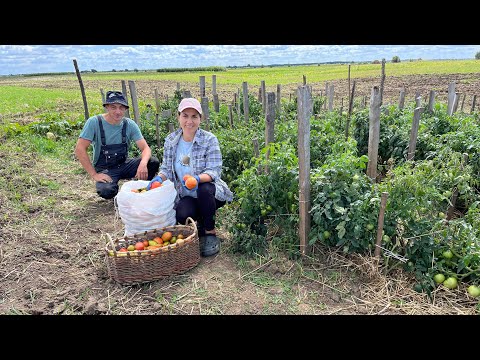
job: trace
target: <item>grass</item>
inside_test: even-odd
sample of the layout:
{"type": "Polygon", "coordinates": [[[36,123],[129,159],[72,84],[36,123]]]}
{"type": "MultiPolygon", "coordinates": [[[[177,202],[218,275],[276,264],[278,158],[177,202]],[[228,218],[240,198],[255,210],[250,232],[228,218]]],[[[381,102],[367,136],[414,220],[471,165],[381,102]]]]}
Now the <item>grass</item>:
{"type": "MultiPolygon", "coordinates": [[[[200,76],[206,76],[207,87],[211,81],[211,75],[215,74],[218,86],[226,85],[241,88],[243,82],[258,84],[263,80],[270,86],[277,84],[285,85],[302,84],[304,74],[309,84],[348,78],[348,64],[323,64],[316,65],[245,68],[216,72],[200,71],[165,73],[152,71],[148,72],[117,72],[85,73],[81,75],[85,85],[89,116],[103,112],[98,80],[104,83],[125,80],[142,80],[179,82],[184,89],[190,86],[198,86],[200,76]]],[[[55,113],[58,118],[72,120],[84,118],[83,101],[79,91],[77,76],[72,71],[72,75],[50,75],[26,77],[17,76],[0,78],[0,137],[4,131],[15,132],[16,118],[25,114],[24,121],[32,117],[39,119],[45,116],[48,121],[55,113]],[[2,118],[5,125],[2,130],[2,118]]],[[[408,61],[397,63],[386,62],[385,67],[387,77],[424,74],[477,73],[480,60],[443,60],[441,61],[408,61]]],[[[379,77],[381,73],[381,64],[364,64],[356,63],[351,65],[351,79],[362,78],[379,77]]],[[[140,113],[147,103],[154,99],[139,97],[139,101],[140,113]]],[[[50,152],[49,144],[45,143],[40,151],[50,152]]]]}
{"type": "MultiPolygon", "coordinates": [[[[256,83],[263,79],[268,83],[290,84],[302,82],[304,74],[309,82],[318,82],[339,79],[348,77],[348,64],[320,64],[316,65],[282,66],[266,66],[262,67],[229,69],[220,72],[204,71],[164,72],[149,71],[145,72],[116,72],[86,73],[82,74],[82,80],[123,80],[127,78],[131,80],[153,80],[195,83],[199,83],[199,76],[205,76],[207,84],[211,79],[211,75],[216,75],[216,80],[218,85],[224,84],[239,85],[244,81],[256,83]]],[[[421,74],[478,73],[479,60],[428,60],[406,61],[398,63],[386,62],[385,69],[387,76],[399,76],[421,74]]],[[[351,78],[359,78],[379,76],[381,69],[381,64],[361,63],[353,63],[351,67],[351,78]]],[[[62,75],[55,76],[58,81],[77,81],[76,74],[62,75]]],[[[41,81],[47,78],[52,78],[52,75],[44,76],[28,77],[34,81],[41,81]]],[[[9,77],[5,79],[14,79],[17,77],[9,77]]],[[[2,80],[0,77],[0,85],[2,80]]]]}
{"type": "MultiPolygon", "coordinates": [[[[2,101],[0,109],[0,114],[4,115],[20,113],[45,112],[49,110],[53,110],[62,105],[75,106],[83,106],[82,100],[78,90],[54,89],[45,89],[15,86],[0,86],[0,97],[2,101]]],[[[96,92],[91,91],[89,95],[93,97],[96,92]]]]}

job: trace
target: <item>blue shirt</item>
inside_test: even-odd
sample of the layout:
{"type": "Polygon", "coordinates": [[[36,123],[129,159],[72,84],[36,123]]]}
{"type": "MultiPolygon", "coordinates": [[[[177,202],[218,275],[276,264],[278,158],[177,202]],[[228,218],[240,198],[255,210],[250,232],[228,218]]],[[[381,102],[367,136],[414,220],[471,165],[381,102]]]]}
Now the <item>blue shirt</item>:
{"type": "MultiPolygon", "coordinates": [[[[178,178],[182,180],[185,175],[192,175],[192,169],[190,165],[190,158],[192,158],[192,152],[193,142],[187,142],[180,137],[176,151],[174,165],[175,172],[178,178]]],[[[196,190],[190,190],[182,186],[181,191],[180,197],[189,196],[197,198],[197,194],[196,190]]]]}
{"type": "MultiPolygon", "coordinates": [[[[106,145],[122,143],[122,132],[123,122],[127,120],[126,138],[127,144],[131,141],[137,141],[142,139],[143,137],[137,124],[132,119],[124,117],[122,121],[118,124],[111,124],[106,121],[102,115],[100,115],[105,134],[106,145]]],[[[100,129],[97,116],[91,116],[86,122],[79,136],[81,138],[91,141],[93,148],[92,163],[94,167],[99,158],[101,150],[101,140],[100,129]]]]}
{"type": "MultiPolygon", "coordinates": [[[[216,189],[215,198],[221,201],[233,201],[233,194],[230,190],[225,182],[221,179],[222,163],[222,157],[218,140],[216,136],[212,133],[202,129],[198,129],[192,142],[192,146],[190,159],[191,175],[199,175],[203,173],[210,175],[214,184],[216,189]]],[[[175,169],[175,162],[177,158],[177,147],[184,131],[180,128],[169,134],[165,140],[162,164],[158,174],[162,174],[173,182],[177,191],[177,202],[182,190],[182,185],[180,179],[176,174],[175,169]]]]}

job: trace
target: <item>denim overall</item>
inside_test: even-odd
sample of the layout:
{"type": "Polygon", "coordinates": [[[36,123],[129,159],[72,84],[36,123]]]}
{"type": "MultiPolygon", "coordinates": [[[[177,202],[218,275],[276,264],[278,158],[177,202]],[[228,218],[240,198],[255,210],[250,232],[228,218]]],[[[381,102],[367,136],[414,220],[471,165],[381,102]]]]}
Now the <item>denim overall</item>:
{"type": "MultiPolygon", "coordinates": [[[[126,138],[127,120],[123,120],[122,135],[122,144],[116,144],[106,145],[104,129],[102,123],[101,118],[97,116],[99,123],[102,144],[100,156],[95,166],[95,170],[100,173],[108,174],[112,179],[112,183],[96,182],[96,189],[99,196],[106,199],[111,199],[117,194],[119,189],[118,182],[121,179],[131,179],[135,177],[141,160],[141,157],[133,158],[128,158],[128,145],[126,138]]],[[[147,163],[148,173],[148,180],[152,180],[159,168],[159,161],[156,157],[152,156],[147,163]]]]}
{"type": "Polygon", "coordinates": [[[102,143],[100,156],[95,166],[96,168],[109,169],[113,168],[118,167],[126,161],[128,154],[128,145],[126,141],[126,135],[127,121],[123,121],[122,134],[122,144],[116,144],[106,145],[105,134],[101,119],[98,115],[97,117],[99,123],[101,138],[101,143],[102,143]]]}
{"type": "Polygon", "coordinates": [[[112,183],[98,182],[96,184],[97,194],[106,199],[113,198],[119,191],[118,182],[122,176],[123,170],[128,154],[128,145],[126,139],[126,134],[127,122],[123,121],[122,134],[122,144],[114,144],[106,145],[105,134],[101,119],[98,115],[97,118],[99,123],[102,147],[99,158],[95,166],[96,172],[108,174],[112,179],[112,183]]]}

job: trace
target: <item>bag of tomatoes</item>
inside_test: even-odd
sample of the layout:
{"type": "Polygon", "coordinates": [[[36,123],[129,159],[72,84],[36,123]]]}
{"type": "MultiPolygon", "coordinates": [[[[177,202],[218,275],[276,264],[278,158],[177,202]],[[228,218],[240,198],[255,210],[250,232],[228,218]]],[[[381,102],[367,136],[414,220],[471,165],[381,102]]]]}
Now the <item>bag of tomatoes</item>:
{"type": "Polygon", "coordinates": [[[163,227],[175,225],[176,221],[174,203],[177,193],[172,181],[168,180],[164,181],[160,186],[146,190],[149,181],[139,180],[133,180],[124,183],[115,198],[116,209],[122,220],[125,226],[125,236],[129,236],[138,233],[163,227]]]}

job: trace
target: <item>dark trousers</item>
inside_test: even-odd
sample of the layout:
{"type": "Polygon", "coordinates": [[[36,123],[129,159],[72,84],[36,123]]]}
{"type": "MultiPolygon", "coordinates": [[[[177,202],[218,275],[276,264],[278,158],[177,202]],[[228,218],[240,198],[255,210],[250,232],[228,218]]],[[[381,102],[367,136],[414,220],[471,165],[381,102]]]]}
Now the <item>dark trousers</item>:
{"type": "MultiPolygon", "coordinates": [[[[97,172],[108,174],[112,179],[112,183],[96,182],[96,186],[97,194],[103,198],[108,199],[115,197],[119,190],[118,183],[119,179],[130,179],[135,177],[141,158],[128,159],[122,164],[116,167],[108,169],[102,168],[95,168],[97,172]]],[[[158,171],[160,164],[158,158],[152,156],[147,164],[148,172],[148,180],[152,179],[158,171]]]]}
{"type": "Polygon", "coordinates": [[[215,214],[217,209],[223,206],[227,202],[217,200],[215,197],[215,185],[210,182],[199,184],[197,191],[197,198],[186,196],[180,199],[176,208],[176,217],[177,223],[185,224],[188,217],[190,217],[197,222],[199,236],[205,236],[205,230],[211,230],[215,229],[215,214]]]}

